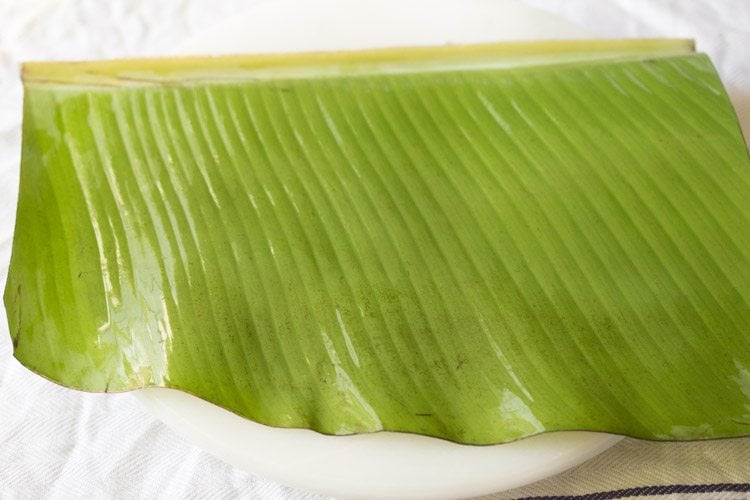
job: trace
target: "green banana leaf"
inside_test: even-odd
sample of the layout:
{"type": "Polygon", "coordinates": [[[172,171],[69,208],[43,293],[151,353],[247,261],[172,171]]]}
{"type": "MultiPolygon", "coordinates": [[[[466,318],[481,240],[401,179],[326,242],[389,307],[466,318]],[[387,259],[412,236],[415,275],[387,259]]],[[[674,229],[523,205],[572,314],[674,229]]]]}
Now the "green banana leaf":
{"type": "Polygon", "coordinates": [[[87,391],[124,391],[153,385],[184,390],[260,423],[340,434],[385,430],[413,432],[473,444],[500,443],[546,431],[586,428],[652,439],[694,439],[750,435],[750,161],[733,109],[708,56],[693,52],[690,41],[636,41],[538,43],[294,55],[27,64],[24,68],[25,94],[20,194],[5,301],[16,357],[28,368],[60,384],[87,391]]]}

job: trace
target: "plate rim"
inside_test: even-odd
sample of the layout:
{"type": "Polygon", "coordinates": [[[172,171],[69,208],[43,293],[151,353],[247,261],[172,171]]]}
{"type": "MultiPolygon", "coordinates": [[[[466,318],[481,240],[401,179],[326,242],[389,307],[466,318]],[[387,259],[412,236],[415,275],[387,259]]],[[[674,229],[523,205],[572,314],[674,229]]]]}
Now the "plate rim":
{"type": "MultiPolygon", "coordinates": [[[[346,439],[351,436],[327,436],[307,430],[271,428],[244,418],[187,393],[168,388],[170,395],[166,396],[165,388],[149,388],[134,391],[132,395],[150,413],[188,441],[242,470],[294,487],[329,495],[342,495],[351,498],[372,496],[367,492],[340,485],[329,485],[292,474],[284,467],[248,467],[248,462],[216,441],[216,435],[201,429],[183,415],[187,410],[196,411],[197,405],[208,405],[220,414],[229,415],[273,432],[310,432],[323,438],[346,439]]],[[[601,433],[586,433],[590,442],[587,447],[566,458],[564,451],[558,453],[557,458],[536,471],[516,471],[515,478],[506,473],[505,479],[491,478],[481,484],[459,484],[444,497],[471,496],[503,491],[548,478],[591,459],[622,440],[623,436],[601,433]]],[[[214,56],[217,52],[238,53],[229,45],[222,45],[223,41],[231,41],[231,35],[243,27],[243,20],[256,21],[259,11],[261,18],[271,12],[277,14],[286,6],[288,14],[294,8],[308,7],[311,2],[296,0],[259,1],[237,15],[186,41],[174,49],[175,56],[193,52],[214,56]]],[[[534,9],[516,0],[496,0],[492,9],[519,9],[518,12],[532,12],[536,15],[545,17],[547,25],[553,26],[555,22],[568,25],[559,38],[570,38],[575,30],[570,28],[571,24],[560,20],[545,12],[534,9]]],[[[436,498],[435,488],[409,489],[404,486],[402,494],[377,494],[381,498],[436,498]]],[[[552,433],[546,433],[510,443],[478,447],[488,449],[528,443],[529,447],[545,440],[545,436],[581,433],[581,431],[559,431],[552,433]]],[[[242,50],[243,53],[264,53],[320,51],[320,47],[291,50],[286,45],[276,50],[268,50],[268,40],[264,43],[258,43],[260,50],[242,50]]],[[[454,4],[465,6],[471,3],[476,8],[487,8],[488,2],[484,0],[429,0],[429,6],[454,4]]],[[[338,50],[349,50],[361,48],[379,48],[415,45],[412,41],[397,45],[392,43],[339,46],[338,50]]],[[[326,5],[340,14],[350,5],[344,0],[317,0],[317,6],[326,5]]],[[[368,439],[378,440],[380,436],[395,435],[405,439],[406,434],[383,431],[367,435],[368,439]]],[[[449,443],[453,446],[476,450],[477,446],[449,443]]],[[[410,0],[411,5],[428,4],[427,0],[410,0]]],[[[418,438],[448,443],[438,438],[419,436],[418,438]]],[[[396,5],[399,0],[387,0],[378,3],[396,5]]],[[[337,50],[335,47],[323,47],[322,50],[337,50]]],[[[430,43],[416,44],[422,46],[435,44],[434,40],[430,43]]],[[[587,33],[581,27],[577,33],[587,33]]],[[[454,40],[442,40],[450,44],[454,40]]]]}

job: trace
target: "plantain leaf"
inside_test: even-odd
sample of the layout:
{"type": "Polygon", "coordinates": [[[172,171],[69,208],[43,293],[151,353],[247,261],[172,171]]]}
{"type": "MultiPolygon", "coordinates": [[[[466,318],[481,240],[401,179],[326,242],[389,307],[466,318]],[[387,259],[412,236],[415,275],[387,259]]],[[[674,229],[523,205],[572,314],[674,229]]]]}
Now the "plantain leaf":
{"type": "Polygon", "coordinates": [[[426,434],[465,443],[499,443],[545,431],[568,429],[601,430],[652,439],[691,439],[747,435],[750,431],[750,161],[733,109],[709,59],[683,41],[617,41],[523,44],[353,53],[26,65],[21,183],[12,259],[5,298],[16,357],[30,369],[65,386],[90,391],[120,391],[160,385],[185,390],[260,423],[338,434],[390,430],[426,434]]]}

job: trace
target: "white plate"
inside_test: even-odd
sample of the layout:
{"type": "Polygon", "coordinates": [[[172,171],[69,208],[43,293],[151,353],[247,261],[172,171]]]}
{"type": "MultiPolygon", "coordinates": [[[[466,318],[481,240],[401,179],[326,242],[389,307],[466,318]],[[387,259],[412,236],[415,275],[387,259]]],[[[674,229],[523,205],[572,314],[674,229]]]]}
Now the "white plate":
{"type": "MultiPolygon", "coordinates": [[[[384,432],[372,434],[338,437],[325,436],[308,430],[270,428],[247,420],[187,394],[167,389],[147,389],[134,393],[144,406],[178,433],[238,468],[297,487],[349,498],[453,498],[480,495],[520,486],[555,474],[595,456],[621,439],[613,435],[581,432],[550,433],[512,443],[493,446],[465,446],[422,436],[384,432]]],[[[181,46],[176,54],[259,53],[481,42],[517,39],[562,38],[586,38],[588,32],[512,0],[387,0],[354,2],[350,0],[277,0],[263,2],[181,46]]]]}

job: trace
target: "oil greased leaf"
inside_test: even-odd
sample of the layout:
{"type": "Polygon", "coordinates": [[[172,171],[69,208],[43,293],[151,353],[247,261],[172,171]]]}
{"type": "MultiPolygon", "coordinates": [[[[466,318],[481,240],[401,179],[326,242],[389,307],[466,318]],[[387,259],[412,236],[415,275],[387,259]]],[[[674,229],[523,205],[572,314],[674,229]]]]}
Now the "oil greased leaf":
{"type": "Polygon", "coordinates": [[[466,443],[498,443],[549,430],[590,428],[659,440],[745,435],[750,431],[750,162],[733,110],[709,59],[676,43],[640,41],[473,47],[320,55],[27,65],[20,194],[12,260],[5,297],[16,357],[29,368],[63,385],[90,391],[122,391],[149,385],[183,389],[261,423],[341,434],[387,429],[427,434],[466,443]]]}

